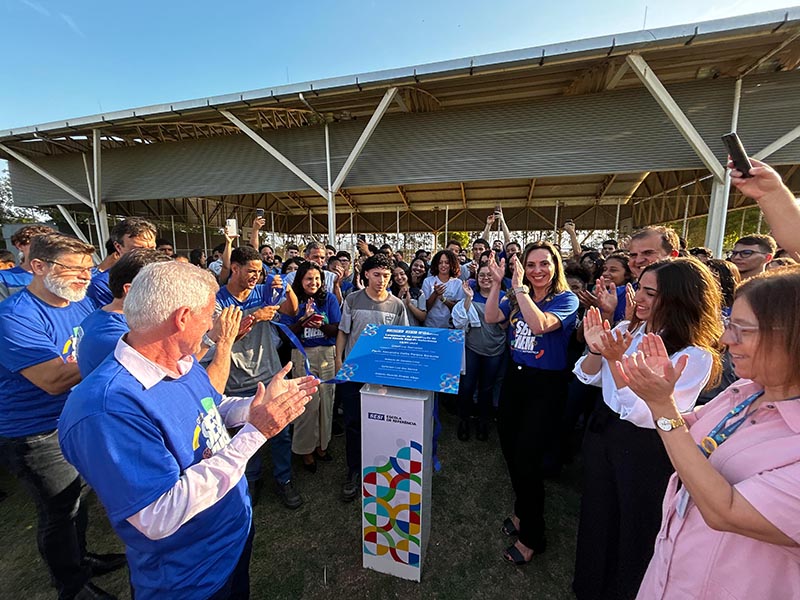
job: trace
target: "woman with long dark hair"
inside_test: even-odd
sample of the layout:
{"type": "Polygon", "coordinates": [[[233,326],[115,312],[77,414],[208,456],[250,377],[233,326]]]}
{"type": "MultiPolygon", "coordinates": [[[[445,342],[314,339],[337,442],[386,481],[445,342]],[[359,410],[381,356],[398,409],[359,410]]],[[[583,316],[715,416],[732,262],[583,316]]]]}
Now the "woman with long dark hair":
{"type": "MultiPolygon", "coordinates": [[[[336,296],[325,289],[323,272],[317,263],[308,261],[301,263],[291,286],[298,299],[298,314],[289,321],[289,328],[300,339],[307,356],[311,372],[322,381],[332,379],[335,375],[335,345],[341,313],[336,296]]],[[[321,383],[318,390],[311,398],[304,411],[293,423],[292,451],[302,456],[305,469],[315,473],[317,460],[328,462],[332,460],[327,448],[330,441],[333,415],[334,385],[321,383]]],[[[306,375],[303,357],[299,350],[292,348],[293,377],[302,377],[306,375]]]]}
{"type": "Polygon", "coordinates": [[[504,553],[504,559],[521,566],[545,550],[544,491],[542,472],[543,456],[557,446],[559,425],[562,416],[568,378],[567,350],[570,336],[575,324],[579,299],[568,289],[560,254],[550,242],[540,241],[527,245],[523,253],[512,258],[512,285],[504,299],[499,301],[505,268],[504,259],[498,265],[492,255],[487,263],[492,276],[492,287],[486,302],[485,323],[498,323],[509,319],[508,338],[511,354],[501,391],[499,433],[501,445],[515,495],[514,514],[503,523],[503,532],[519,537],[504,553]]]}
{"type": "Polygon", "coordinates": [[[410,265],[409,286],[413,288],[417,288],[421,289],[424,281],[428,273],[429,267],[428,263],[421,257],[415,257],[410,265]]]}
{"type": "Polygon", "coordinates": [[[430,276],[423,281],[422,291],[426,296],[427,312],[424,325],[428,327],[450,328],[450,317],[453,306],[464,297],[460,277],[460,265],[454,253],[449,250],[441,250],[435,254],[430,267],[430,276]]]}
{"type": "Polygon", "coordinates": [[[622,379],[646,404],[675,470],[665,494],[660,532],[637,598],[737,598],[783,600],[800,598],[800,427],[800,318],[796,309],[800,304],[800,267],[785,267],[750,278],[736,289],[734,303],[721,340],[730,350],[739,380],[702,408],[686,415],[677,404],[676,384],[690,364],[682,361],[673,366],[661,341],[653,334],[643,345],[643,352],[623,360],[622,379]]]}
{"type": "Polygon", "coordinates": [[[573,589],[579,599],[627,599],[635,596],[651,556],[660,520],[661,501],[673,468],[656,432],[651,413],[644,401],[625,385],[617,366],[625,354],[636,351],[647,333],[660,333],[673,363],[688,355],[692,366],[684,370],[676,386],[676,402],[682,413],[691,411],[700,392],[708,382],[718,380],[721,366],[717,343],[722,332],[719,288],[708,269],[694,258],[682,258],[653,263],[641,273],[635,299],[635,327],[625,320],[612,330],[596,308],[590,308],[584,320],[584,334],[589,352],[575,364],[574,373],[583,383],[602,387],[603,397],[590,418],[584,440],[583,453],[585,471],[573,589]]]}
{"type": "Polygon", "coordinates": [[[421,289],[410,285],[410,268],[400,265],[393,267],[392,276],[392,282],[390,288],[392,294],[403,301],[408,315],[410,325],[419,325],[424,322],[427,314],[427,306],[426,299],[421,289]]]}

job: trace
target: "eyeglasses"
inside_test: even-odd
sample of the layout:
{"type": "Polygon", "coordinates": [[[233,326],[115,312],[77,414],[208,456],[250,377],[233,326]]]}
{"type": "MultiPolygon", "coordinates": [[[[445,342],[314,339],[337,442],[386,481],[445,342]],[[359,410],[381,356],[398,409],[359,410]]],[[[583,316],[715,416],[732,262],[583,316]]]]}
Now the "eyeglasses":
{"type": "Polygon", "coordinates": [[[735,322],[731,321],[730,317],[724,316],[722,320],[725,331],[730,333],[733,339],[734,343],[738,344],[742,343],[742,334],[745,332],[759,331],[759,326],[747,326],[741,325],[735,322]]]}
{"type": "Polygon", "coordinates": [[[78,274],[86,272],[90,274],[93,268],[92,266],[84,267],[78,267],[65,265],[57,261],[51,260],[46,260],[42,262],[57,265],[62,268],[63,272],[71,274],[78,274]]]}
{"type": "Polygon", "coordinates": [[[768,253],[764,252],[754,250],[747,249],[745,250],[733,250],[728,253],[728,258],[733,258],[738,255],[745,259],[750,257],[754,254],[760,254],[764,255],[768,253]]]}

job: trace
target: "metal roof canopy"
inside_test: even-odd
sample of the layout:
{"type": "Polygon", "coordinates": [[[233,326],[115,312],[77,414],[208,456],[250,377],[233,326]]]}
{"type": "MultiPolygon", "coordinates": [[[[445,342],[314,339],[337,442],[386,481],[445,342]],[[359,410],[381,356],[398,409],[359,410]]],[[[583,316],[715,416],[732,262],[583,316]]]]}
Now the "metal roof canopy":
{"type": "MultiPolygon", "coordinates": [[[[742,76],[795,69],[800,61],[800,8],[793,8],[721,20],[603,37],[406,68],[116,112],[0,132],[0,156],[11,159],[13,186],[17,160],[35,169],[71,197],[91,207],[103,236],[105,200],[100,183],[101,148],[143,147],[174,141],[234,135],[243,131],[263,147],[271,145],[255,130],[296,129],[322,124],[339,123],[372,114],[371,120],[333,184],[328,157],[328,187],[297,174],[315,192],[310,196],[301,186],[277,199],[275,194],[249,194],[237,200],[250,208],[273,197],[272,206],[279,214],[306,211],[310,228],[315,214],[328,214],[328,231],[336,227],[332,196],[338,193],[345,205],[344,212],[369,213],[356,198],[371,195],[378,200],[386,187],[338,189],[385,113],[418,113],[598,92],[639,88],[643,83],[705,165],[707,172],[607,173],[592,181],[585,176],[561,177],[553,204],[569,206],[571,196],[593,211],[596,224],[601,207],[648,192],[651,197],[665,197],[711,172],[717,186],[708,193],[718,212],[712,218],[717,229],[727,207],[727,197],[720,162],[662,84],[735,77],[731,129],[735,129],[742,76]],[[84,152],[84,190],[70,186],[37,165],[57,155],[84,152]],[[326,203],[318,207],[314,205],[315,193],[325,197],[326,203]],[[588,186],[594,186],[595,194],[578,192],[588,186]],[[92,150],[92,170],[85,157],[92,150]],[[620,195],[614,189],[628,186],[620,195]]],[[[501,179],[450,183],[461,195],[453,200],[432,189],[438,208],[456,209],[457,216],[491,208],[509,189],[501,179]]],[[[408,221],[429,225],[427,215],[416,215],[414,185],[394,185],[393,204],[401,200],[408,221]]],[[[521,184],[518,180],[510,187],[527,189],[525,204],[534,214],[547,178],[536,178],[534,173],[521,184]]],[[[207,214],[208,199],[182,198],[184,216],[207,214]]],[[[774,151],[792,143],[800,134],[795,122],[784,128],[784,134],[766,148],[774,151]]],[[[138,210],[136,203],[113,203],[122,214],[138,210]]],[[[160,209],[165,202],[178,211],[171,199],[155,197],[160,209]]],[[[539,214],[545,226],[556,219],[539,214]]],[[[296,231],[303,218],[296,218],[292,226],[296,231]]],[[[639,209],[639,218],[653,213],[639,209]]],[[[272,154],[281,161],[279,149],[272,154]]],[[[630,215],[636,217],[635,203],[630,215]]]]}

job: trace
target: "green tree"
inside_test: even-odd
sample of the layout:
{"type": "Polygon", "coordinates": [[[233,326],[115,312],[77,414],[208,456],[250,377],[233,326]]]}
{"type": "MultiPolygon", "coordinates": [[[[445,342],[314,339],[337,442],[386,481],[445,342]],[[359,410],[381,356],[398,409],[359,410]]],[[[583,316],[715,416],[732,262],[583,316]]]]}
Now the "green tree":
{"type": "Polygon", "coordinates": [[[445,236],[445,232],[440,232],[437,237],[438,247],[443,248],[449,240],[455,240],[459,242],[464,249],[468,248],[470,244],[470,237],[467,231],[449,231],[446,238],[445,236]]]}
{"type": "Polygon", "coordinates": [[[8,170],[3,170],[0,174],[0,224],[13,223],[28,223],[46,221],[51,220],[50,212],[27,208],[22,208],[14,206],[12,189],[8,170]]]}

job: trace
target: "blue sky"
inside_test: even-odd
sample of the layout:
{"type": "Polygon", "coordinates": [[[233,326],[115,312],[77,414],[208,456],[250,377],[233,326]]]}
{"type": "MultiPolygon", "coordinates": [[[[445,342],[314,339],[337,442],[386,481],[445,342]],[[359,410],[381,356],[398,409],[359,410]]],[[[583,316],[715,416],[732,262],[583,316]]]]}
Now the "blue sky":
{"type": "Polygon", "coordinates": [[[786,7],[791,3],[767,0],[759,2],[631,1],[620,0],[540,3],[505,0],[484,1],[468,0],[386,2],[345,0],[311,0],[301,3],[240,1],[225,3],[200,0],[179,2],[143,0],[139,2],[64,0],[1,0],[0,5],[0,55],[4,56],[0,74],[0,130],[139,106],[249,90],[276,85],[417,64],[641,29],[647,12],[647,29],[786,7]]]}

